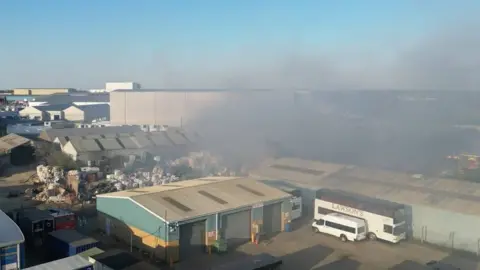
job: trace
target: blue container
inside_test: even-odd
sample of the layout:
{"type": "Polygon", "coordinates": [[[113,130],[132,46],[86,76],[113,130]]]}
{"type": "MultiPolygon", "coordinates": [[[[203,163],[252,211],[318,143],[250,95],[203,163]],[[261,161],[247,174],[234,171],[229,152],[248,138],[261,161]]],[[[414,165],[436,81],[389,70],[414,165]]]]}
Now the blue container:
{"type": "Polygon", "coordinates": [[[78,254],[95,247],[98,247],[99,242],[95,239],[81,234],[75,230],[59,230],[53,232],[49,234],[48,241],[48,245],[53,259],[57,259],[72,256],[78,254]]]}
{"type": "Polygon", "coordinates": [[[285,232],[290,232],[291,230],[291,223],[289,222],[290,223],[285,223],[285,232]]]}

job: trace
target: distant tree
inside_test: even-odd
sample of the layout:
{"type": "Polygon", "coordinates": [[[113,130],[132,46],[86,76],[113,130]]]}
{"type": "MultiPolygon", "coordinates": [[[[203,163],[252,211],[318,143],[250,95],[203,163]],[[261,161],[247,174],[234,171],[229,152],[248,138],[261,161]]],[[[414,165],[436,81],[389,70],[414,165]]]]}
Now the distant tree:
{"type": "Polygon", "coordinates": [[[79,168],[79,164],[78,164],[68,155],[58,150],[54,150],[56,151],[51,152],[46,158],[47,165],[52,166],[56,166],[60,167],[65,170],[72,170],[77,169],[79,168]]]}

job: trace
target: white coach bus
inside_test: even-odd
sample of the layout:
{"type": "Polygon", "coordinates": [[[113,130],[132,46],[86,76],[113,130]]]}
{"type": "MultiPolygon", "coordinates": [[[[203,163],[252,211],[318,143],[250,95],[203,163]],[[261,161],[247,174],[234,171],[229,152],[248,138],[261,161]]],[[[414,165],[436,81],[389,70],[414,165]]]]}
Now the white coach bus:
{"type": "Polygon", "coordinates": [[[316,192],[314,219],[318,220],[322,219],[325,215],[335,212],[354,217],[364,219],[367,226],[367,238],[371,240],[379,239],[390,242],[396,243],[406,238],[405,206],[382,200],[366,197],[337,190],[321,189],[316,192]]]}

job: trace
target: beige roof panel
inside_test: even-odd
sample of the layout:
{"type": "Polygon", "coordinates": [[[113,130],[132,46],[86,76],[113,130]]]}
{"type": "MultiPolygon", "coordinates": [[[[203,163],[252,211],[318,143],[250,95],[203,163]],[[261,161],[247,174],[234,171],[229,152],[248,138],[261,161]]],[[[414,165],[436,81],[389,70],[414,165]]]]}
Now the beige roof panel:
{"type": "Polygon", "coordinates": [[[170,221],[179,221],[228,210],[250,206],[256,204],[288,198],[289,194],[250,178],[228,177],[210,177],[172,183],[164,185],[143,188],[98,195],[98,197],[127,197],[139,204],[163,219],[170,221]]]}
{"type": "Polygon", "coordinates": [[[313,188],[333,188],[364,195],[371,197],[375,197],[399,203],[424,205],[469,214],[480,215],[480,183],[469,182],[453,179],[434,178],[426,177],[418,179],[407,173],[396,172],[351,166],[327,164],[320,162],[297,159],[281,159],[263,164],[251,174],[255,176],[273,179],[285,179],[292,183],[305,185],[306,183],[313,188]],[[296,167],[331,172],[327,176],[306,174],[298,170],[290,171],[277,168],[274,164],[289,164],[296,167]]]}

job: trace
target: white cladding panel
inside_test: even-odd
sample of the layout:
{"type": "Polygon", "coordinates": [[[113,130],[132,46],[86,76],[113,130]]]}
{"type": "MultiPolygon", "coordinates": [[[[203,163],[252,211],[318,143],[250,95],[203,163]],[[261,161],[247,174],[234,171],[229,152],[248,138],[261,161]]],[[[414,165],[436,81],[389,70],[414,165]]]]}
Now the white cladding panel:
{"type": "Polygon", "coordinates": [[[420,205],[413,205],[407,208],[407,216],[411,214],[411,232],[414,238],[430,243],[442,246],[476,253],[480,253],[480,231],[477,229],[480,228],[480,216],[468,215],[420,205]]]}

